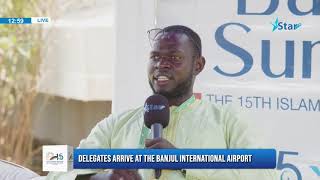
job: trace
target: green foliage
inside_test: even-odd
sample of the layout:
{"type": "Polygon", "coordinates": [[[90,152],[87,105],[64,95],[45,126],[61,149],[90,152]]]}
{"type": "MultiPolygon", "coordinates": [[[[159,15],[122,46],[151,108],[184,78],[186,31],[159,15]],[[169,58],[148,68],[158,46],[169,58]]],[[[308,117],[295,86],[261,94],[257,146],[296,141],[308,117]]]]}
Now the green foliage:
{"type": "MultiPolygon", "coordinates": [[[[1,112],[6,111],[17,106],[23,97],[24,94],[32,91],[39,68],[40,58],[39,54],[40,34],[40,25],[0,25],[0,103],[1,112]]],[[[38,0],[32,0],[28,1],[22,0],[2,0],[1,4],[0,13],[0,17],[26,17],[39,16],[36,11],[39,7],[38,0]]],[[[7,116],[3,117],[0,116],[0,119],[7,119],[7,116]]]]}
{"type": "MultiPolygon", "coordinates": [[[[41,29],[41,25],[0,25],[0,148],[0,159],[6,159],[26,166],[30,165],[30,158],[34,151],[32,133],[31,111],[36,91],[36,80],[38,79],[41,60],[40,51],[42,42],[41,29]]],[[[50,3],[50,0],[45,1],[35,0],[0,0],[0,17],[29,17],[48,16],[48,8],[46,4],[50,3]]]]}

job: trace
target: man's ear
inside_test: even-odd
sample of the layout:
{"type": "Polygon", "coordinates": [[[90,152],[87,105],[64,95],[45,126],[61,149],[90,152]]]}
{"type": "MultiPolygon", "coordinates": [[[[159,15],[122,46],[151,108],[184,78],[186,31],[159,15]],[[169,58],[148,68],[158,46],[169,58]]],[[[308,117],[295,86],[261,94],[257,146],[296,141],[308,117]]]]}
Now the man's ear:
{"type": "Polygon", "coordinates": [[[198,75],[204,68],[206,61],[204,57],[202,56],[200,57],[195,59],[195,70],[194,68],[195,72],[194,70],[195,75],[198,75]]]}

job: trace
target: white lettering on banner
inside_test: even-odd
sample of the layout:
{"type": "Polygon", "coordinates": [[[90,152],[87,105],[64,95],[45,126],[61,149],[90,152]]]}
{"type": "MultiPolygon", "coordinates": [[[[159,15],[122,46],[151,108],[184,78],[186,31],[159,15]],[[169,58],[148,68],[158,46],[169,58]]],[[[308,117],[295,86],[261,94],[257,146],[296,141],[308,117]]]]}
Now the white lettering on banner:
{"type": "Polygon", "coordinates": [[[243,162],[241,163],[246,162],[251,162],[252,158],[252,155],[228,155],[227,158],[227,162],[233,162],[237,163],[238,162],[243,162]]]}
{"type": "Polygon", "coordinates": [[[279,97],[263,96],[241,96],[243,95],[237,96],[229,95],[206,94],[205,97],[207,97],[209,101],[219,105],[227,105],[232,103],[242,108],[251,109],[260,109],[284,111],[295,111],[316,112],[320,112],[320,99],[304,98],[279,97]]]}
{"type": "Polygon", "coordinates": [[[145,162],[155,162],[155,155],[143,155],[144,161],[145,162]]]}
{"type": "Polygon", "coordinates": [[[180,158],[180,162],[195,163],[204,162],[202,163],[211,162],[226,162],[225,157],[224,155],[180,155],[179,158],[180,158]]]}
{"type": "Polygon", "coordinates": [[[170,163],[175,162],[179,162],[179,160],[178,160],[176,155],[156,155],[156,162],[160,163],[165,162],[172,162],[170,163]]]}
{"type": "Polygon", "coordinates": [[[134,162],[134,158],[133,155],[113,155],[113,157],[112,162],[119,163],[134,162]]]}
{"type": "Polygon", "coordinates": [[[111,155],[79,155],[78,158],[79,163],[91,163],[106,162],[111,162],[111,155]]]}

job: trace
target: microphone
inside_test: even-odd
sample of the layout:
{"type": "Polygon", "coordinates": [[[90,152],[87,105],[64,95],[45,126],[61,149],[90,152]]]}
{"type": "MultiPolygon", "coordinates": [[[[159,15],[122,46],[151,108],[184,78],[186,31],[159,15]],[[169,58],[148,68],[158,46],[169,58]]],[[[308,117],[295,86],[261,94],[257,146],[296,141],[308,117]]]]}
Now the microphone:
{"type": "MultiPolygon", "coordinates": [[[[167,127],[169,123],[170,112],[169,109],[169,104],[167,98],[161,95],[156,94],[147,98],[144,105],[144,122],[145,126],[151,129],[153,139],[156,138],[162,137],[162,134],[163,128],[167,127]]],[[[156,179],[159,179],[161,175],[161,170],[159,169],[155,169],[155,175],[156,179]]]]}

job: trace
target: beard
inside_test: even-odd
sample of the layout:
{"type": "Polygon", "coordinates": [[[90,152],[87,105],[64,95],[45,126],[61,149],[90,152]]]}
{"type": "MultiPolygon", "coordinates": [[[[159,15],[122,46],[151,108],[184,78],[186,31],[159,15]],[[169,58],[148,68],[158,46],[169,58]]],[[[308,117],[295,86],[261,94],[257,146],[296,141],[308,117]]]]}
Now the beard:
{"type": "Polygon", "coordinates": [[[189,91],[192,87],[193,81],[193,77],[192,73],[188,73],[190,74],[186,79],[179,83],[178,83],[176,87],[170,91],[162,91],[156,92],[152,84],[151,80],[149,80],[149,84],[154,94],[159,94],[164,96],[168,99],[172,99],[179,98],[183,96],[189,92],[189,91]]]}

